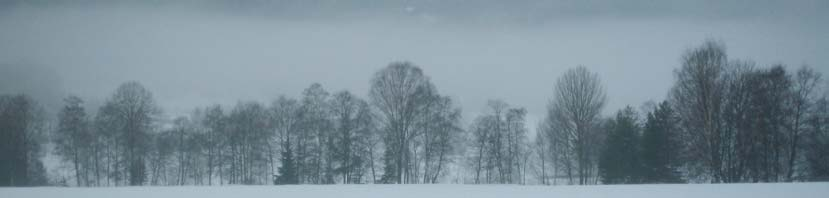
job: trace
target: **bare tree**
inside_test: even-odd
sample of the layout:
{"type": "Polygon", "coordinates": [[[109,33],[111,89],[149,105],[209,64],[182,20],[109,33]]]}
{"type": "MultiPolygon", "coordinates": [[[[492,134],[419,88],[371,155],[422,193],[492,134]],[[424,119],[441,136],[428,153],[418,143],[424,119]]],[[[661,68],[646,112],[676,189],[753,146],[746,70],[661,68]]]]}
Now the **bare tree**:
{"type": "MultiPolygon", "coordinates": [[[[156,104],[150,92],[137,82],[128,82],[119,86],[114,93],[99,111],[98,115],[98,119],[106,123],[114,138],[112,143],[115,144],[116,150],[123,159],[119,158],[111,163],[120,163],[128,165],[126,171],[122,174],[117,172],[116,175],[121,175],[128,176],[129,181],[128,185],[143,185],[146,181],[146,163],[145,158],[148,150],[149,134],[153,129],[153,121],[160,112],[160,108],[156,104]]],[[[120,172],[117,164],[114,171],[120,172]]]]}
{"type": "Polygon", "coordinates": [[[229,175],[228,182],[231,184],[261,184],[270,182],[270,175],[263,174],[269,170],[267,153],[268,149],[268,141],[272,135],[271,131],[268,127],[269,123],[268,111],[260,104],[256,102],[239,102],[233,109],[228,116],[228,134],[227,132],[228,150],[227,155],[229,162],[229,175]]]}
{"type": "Polygon", "coordinates": [[[545,135],[549,133],[547,128],[544,124],[546,122],[541,122],[538,127],[536,131],[536,135],[533,146],[538,157],[537,164],[539,170],[537,174],[538,179],[541,185],[549,185],[548,169],[550,161],[549,162],[550,157],[548,153],[549,151],[549,140],[545,135]]]}
{"type": "MultiPolygon", "coordinates": [[[[151,149],[148,156],[149,170],[149,185],[175,185],[171,176],[170,172],[174,172],[175,168],[171,166],[173,155],[175,151],[176,143],[175,137],[171,130],[164,130],[151,136],[151,149]]],[[[171,175],[175,177],[175,174],[171,175]]]]}
{"type": "Polygon", "coordinates": [[[352,183],[358,183],[362,180],[364,163],[368,161],[367,156],[362,154],[367,152],[366,144],[362,142],[370,138],[372,127],[372,117],[368,103],[360,99],[346,91],[342,91],[335,94],[330,102],[332,111],[335,130],[335,134],[332,134],[333,143],[331,153],[334,155],[333,160],[338,163],[335,171],[342,176],[342,182],[347,184],[352,183]]]}
{"type": "Polygon", "coordinates": [[[462,130],[459,125],[461,114],[461,110],[455,107],[453,102],[449,97],[445,97],[438,95],[434,95],[425,115],[418,121],[418,139],[421,143],[421,148],[413,148],[420,150],[421,155],[419,155],[422,166],[422,183],[434,183],[438,182],[439,177],[444,174],[444,169],[450,161],[452,154],[456,151],[458,146],[454,144],[460,136],[462,130]]]}
{"type": "Polygon", "coordinates": [[[428,93],[433,86],[420,68],[408,62],[394,62],[376,73],[371,81],[369,96],[374,106],[379,110],[384,125],[386,146],[385,155],[385,170],[382,180],[387,183],[407,183],[409,180],[412,156],[410,147],[416,131],[414,128],[415,122],[423,113],[422,109],[428,105],[428,93]]]}
{"type": "Polygon", "coordinates": [[[795,164],[800,155],[801,143],[800,139],[802,138],[803,128],[806,123],[806,116],[813,105],[813,99],[816,94],[816,90],[815,90],[821,81],[821,75],[809,67],[803,65],[797,72],[793,81],[791,100],[791,109],[790,128],[788,131],[788,155],[786,161],[786,180],[793,181],[794,174],[797,170],[797,164],[795,164]]]}
{"type": "Polygon", "coordinates": [[[478,117],[472,127],[473,136],[475,140],[478,153],[475,157],[478,162],[476,166],[476,183],[481,183],[483,177],[485,183],[522,183],[523,179],[523,171],[525,167],[524,156],[527,152],[526,146],[527,142],[525,120],[526,110],[523,108],[511,108],[506,102],[499,100],[490,100],[487,104],[487,113],[478,117]]]}
{"type": "Polygon", "coordinates": [[[682,66],[674,72],[676,81],[670,95],[674,108],[679,115],[681,128],[686,139],[690,144],[684,148],[690,148],[686,152],[689,156],[688,162],[698,162],[704,170],[712,175],[711,181],[720,182],[724,181],[724,175],[721,162],[723,161],[722,149],[724,142],[722,135],[722,123],[721,114],[725,92],[724,80],[727,63],[727,58],[724,46],[720,43],[709,40],[699,47],[685,53],[682,59],[682,66]]]}
{"type": "Polygon", "coordinates": [[[303,97],[300,102],[301,103],[300,128],[298,128],[297,148],[298,174],[300,178],[300,183],[314,183],[319,184],[324,183],[329,184],[334,182],[333,171],[333,166],[330,153],[330,134],[332,130],[328,100],[329,93],[323,89],[320,84],[314,83],[303,91],[303,97]]]}
{"type": "Polygon", "coordinates": [[[201,164],[202,154],[201,156],[203,142],[202,141],[203,134],[198,131],[196,124],[192,119],[196,116],[189,117],[179,117],[173,120],[173,127],[170,131],[174,139],[174,151],[173,153],[176,159],[175,182],[174,180],[175,185],[200,184],[201,182],[201,164]]]}
{"type": "Polygon", "coordinates": [[[88,125],[88,118],[83,105],[83,101],[78,97],[74,96],[70,96],[63,100],[66,104],[58,115],[58,128],[53,139],[56,147],[55,152],[65,160],[72,164],[74,170],[76,186],[89,186],[89,174],[90,146],[92,142],[92,134],[88,125]]]}
{"type": "Polygon", "coordinates": [[[206,148],[207,152],[206,155],[208,185],[212,185],[214,172],[217,172],[220,177],[219,181],[222,185],[221,175],[222,159],[221,161],[222,152],[226,149],[227,141],[223,138],[227,130],[227,119],[221,106],[215,105],[205,108],[204,113],[205,114],[200,123],[206,130],[206,148]]]}
{"type": "Polygon", "coordinates": [[[507,183],[515,183],[524,184],[526,162],[525,157],[529,151],[528,146],[527,129],[525,125],[525,119],[527,112],[525,108],[509,108],[505,116],[506,133],[505,137],[506,147],[505,151],[506,159],[506,163],[505,165],[509,171],[507,174],[507,183]]]}
{"type": "Polygon", "coordinates": [[[606,95],[597,74],[590,72],[583,65],[569,70],[557,80],[554,97],[549,106],[548,116],[547,120],[552,128],[552,132],[557,134],[552,136],[562,147],[556,150],[564,161],[564,166],[571,183],[573,182],[573,167],[577,168],[578,184],[583,185],[588,184],[595,169],[598,148],[593,148],[601,142],[597,137],[599,137],[596,126],[599,121],[599,116],[606,100],[606,95]]]}

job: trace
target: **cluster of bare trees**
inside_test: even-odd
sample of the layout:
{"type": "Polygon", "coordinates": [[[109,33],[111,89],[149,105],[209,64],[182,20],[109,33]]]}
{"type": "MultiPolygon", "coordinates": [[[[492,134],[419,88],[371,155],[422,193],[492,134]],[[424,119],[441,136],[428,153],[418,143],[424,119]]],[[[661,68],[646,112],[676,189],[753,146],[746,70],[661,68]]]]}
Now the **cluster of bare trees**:
{"type": "Polygon", "coordinates": [[[378,140],[369,104],[346,91],[338,92],[332,97],[318,84],[314,84],[303,92],[302,100],[279,97],[269,106],[256,102],[240,102],[230,109],[217,105],[197,109],[189,115],[176,118],[171,122],[165,122],[159,117],[160,110],[155,104],[151,94],[138,83],[129,82],[122,85],[93,118],[86,114],[82,99],[72,96],[66,99],[66,105],[59,115],[59,123],[53,139],[56,146],[55,152],[72,166],[76,186],[137,185],[147,184],[156,185],[262,184],[272,183],[278,167],[291,163],[293,178],[287,183],[335,183],[335,177],[346,183],[363,183],[372,180],[368,170],[374,170],[378,140]],[[287,161],[281,161],[277,158],[287,153],[293,157],[287,161]]]}
{"type": "Polygon", "coordinates": [[[147,166],[151,152],[155,147],[149,146],[156,128],[157,120],[160,110],[154,101],[150,92],[136,82],[129,82],[121,85],[99,110],[94,117],[87,114],[82,101],[79,97],[71,96],[64,100],[66,104],[59,113],[57,126],[53,138],[56,148],[54,152],[72,164],[74,171],[76,185],[83,186],[118,185],[139,185],[147,182],[147,166]]]}
{"type": "Polygon", "coordinates": [[[547,179],[555,179],[560,174],[566,176],[567,183],[584,185],[598,183],[597,168],[598,154],[605,135],[601,129],[601,113],[606,101],[606,94],[597,74],[589,71],[583,66],[568,70],[557,81],[554,91],[554,96],[548,105],[547,116],[539,125],[536,143],[547,148],[539,148],[547,154],[540,157],[543,164],[554,166],[551,172],[554,178],[548,178],[546,168],[541,177],[542,183],[548,183],[547,179]]]}
{"type": "Polygon", "coordinates": [[[689,166],[689,173],[697,178],[714,182],[768,182],[802,180],[808,179],[803,151],[806,144],[803,140],[809,132],[823,134],[825,130],[810,128],[805,120],[819,119],[820,113],[815,111],[818,103],[818,86],[821,79],[820,74],[807,67],[802,67],[793,74],[787,71],[784,65],[776,65],[766,68],[757,67],[752,61],[728,61],[724,46],[720,43],[709,41],[698,48],[691,50],[684,55],[682,67],[675,72],[677,81],[672,90],[670,99],[675,106],[680,120],[680,129],[688,145],[685,152],[689,166]]]}
{"type": "Polygon", "coordinates": [[[381,183],[436,183],[441,175],[445,174],[444,169],[452,159],[451,155],[455,149],[462,130],[459,124],[461,118],[460,109],[455,106],[449,97],[439,95],[436,88],[420,68],[408,62],[394,62],[387,67],[377,72],[371,81],[369,97],[379,113],[378,120],[379,126],[383,134],[384,151],[383,155],[384,167],[383,175],[381,179],[381,183]]]}
{"type": "Polygon", "coordinates": [[[642,115],[628,107],[609,119],[604,119],[600,114],[606,98],[597,75],[582,67],[567,71],[557,82],[554,97],[548,109],[548,115],[539,125],[534,149],[538,156],[540,183],[545,184],[562,180],[570,184],[619,183],[683,182],[765,182],[825,180],[827,159],[825,96],[820,90],[821,75],[809,67],[803,67],[792,73],[783,65],[773,65],[766,68],[758,67],[751,61],[728,60],[723,44],[708,40],[702,45],[685,53],[680,67],[675,72],[676,81],[666,101],[648,108],[642,115]]]}
{"type": "Polygon", "coordinates": [[[200,108],[185,116],[165,120],[150,91],[137,82],[123,83],[95,112],[88,112],[81,97],[68,96],[53,125],[35,101],[23,95],[1,95],[0,103],[0,186],[40,185],[45,184],[88,186],[155,185],[287,184],[430,183],[448,182],[486,184],[553,184],[584,185],[604,183],[752,182],[808,181],[829,179],[829,104],[820,74],[807,66],[790,73],[783,64],[760,68],[752,62],[729,60],[721,43],[709,41],[684,53],[680,67],[675,70],[675,82],[665,101],[643,107],[641,113],[628,106],[609,118],[602,115],[607,96],[598,75],[581,66],[567,70],[556,82],[544,117],[533,134],[526,127],[527,110],[500,100],[491,100],[466,130],[461,127],[461,110],[453,99],[438,93],[437,88],[420,68],[409,62],[394,62],[376,72],[371,80],[367,100],[344,90],[331,94],[319,84],[312,84],[297,98],[282,96],[266,104],[254,101],[239,102],[233,106],[214,105],[200,108]],[[60,156],[69,175],[54,175],[49,178],[41,160],[47,138],[51,140],[54,154],[60,156]]]}
{"type": "Polygon", "coordinates": [[[478,184],[483,183],[517,183],[522,184],[526,183],[526,171],[530,153],[525,123],[526,109],[522,108],[511,108],[506,102],[499,100],[492,100],[488,102],[488,113],[482,115],[477,118],[469,129],[472,134],[472,147],[474,154],[471,162],[474,166],[475,175],[474,178],[474,183],[478,184]]]}
{"type": "MultiPolygon", "coordinates": [[[[372,116],[367,103],[346,91],[342,91],[331,96],[318,84],[313,84],[302,93],[302,98],[298,100],[280,96],[268,106],[255,102],[240,102],[228,112],[218,105],[195,111],[192,116],[177,119],[172,130],[168,132],[176,146],[158,159],[156,165],[163,170],[156,173],[162,182],[167,175],[175,175],[172,184],[194,184],[198,185],[219,184],[268,184],[272,182],[282,184],[331,184],[339,181],[345,183],[364,183],[372,180],[371,171],[375,165],[377,138],[372,116]],[[168,165],[178,169],[167,172],[163,171],[168,165]],[[171,164],[163,159],[174,157],[176,162],[171,164]]],[[[171,181],[167,180],[159,184],[170,184],[171,181]]],[[[166,142],[163,139],[155,142],[166,142]]]]}
{"type": "Polygon", "coordinates": [[[192,185],[235,184],[323,184],[346,183],[436,183],[447,174],[447,166],[456,159],[458,146],[462,139],[460,123],[461,113],[449,97],[441,96],[420,69],[410,63],[400,62],[380,70],[372,81],[371,103],[344,90],[330,95],[320,84],[313,84],[302,92],[301,98],[294,99],[283,96],[276,99],[268,106],[257,102],[240,102],[231,108],[217,105],[197,109],[188,115],[164,121],[150,93],[136,82],[129,82],[120,86],[94,116],[87,115],[82,99],[72,96],[65,99],[65,106],[58,115],[59,121],[53,137],[56,146],[55,153],[63,158],[74,174],[71,179],[55,179],[58,184],[72,180],[78,186],[143,185],[192,185]]]}

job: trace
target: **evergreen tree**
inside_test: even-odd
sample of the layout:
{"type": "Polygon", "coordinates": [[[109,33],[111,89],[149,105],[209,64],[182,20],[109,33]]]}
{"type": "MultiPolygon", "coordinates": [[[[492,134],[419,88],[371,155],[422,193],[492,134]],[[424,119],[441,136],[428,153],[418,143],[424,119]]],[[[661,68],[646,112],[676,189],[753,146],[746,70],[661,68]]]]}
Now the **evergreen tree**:
{"type": "Polygon", "coordinates": [[[648,183],[678,183],[682,182],[681,176],[677,169],[679,165],[678,154],[678,143],[675,135],[676,119],[670,105],[666,102],[662,102],[654,111],[648,113],[642,139],[642,153],[641,157],[643,168],[643,182],[648,183]]]}
{"type": "Polygon", "coordinates": [[[287,141],[287,143],[284,147],[283,151],[281,153],[281,157],[280,162],[281,160],[282,166],[278,170],[278,175],[275,180],[274,183],[278,185],[293,184],[298,184],[298,178],[295,165],[297,164],[294,159],[292,150],[290,145],[290,141],[287,141]]]}
{"type": "Polygon", "coordinates": [[[634,110],[629,106],[617,113],[616,118],[610,120],[608,124],[608,137],[606,140],[604,150],[600,153],[599,169],[599,173],[604,184],[637,183],[641,181],[641,166],[639,160],[639,148],[638,139],[639,127],[637,123],[634,110]]]}

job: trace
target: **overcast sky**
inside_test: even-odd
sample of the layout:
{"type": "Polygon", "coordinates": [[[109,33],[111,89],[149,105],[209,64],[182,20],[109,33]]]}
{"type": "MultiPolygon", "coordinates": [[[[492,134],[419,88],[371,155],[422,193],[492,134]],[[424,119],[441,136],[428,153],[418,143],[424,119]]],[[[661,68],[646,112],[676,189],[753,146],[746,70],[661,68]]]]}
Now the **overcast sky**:
{"type": "Polygon", "coordinates": [[[582,65],[599,74],[607,90],[609,100],[604,112],[609,114],[627,105],[638,107],[645,101],[663,101],[673,81],[673,70],[678,67],[681,53],[711,37],[726,43],[730,59],[752,60],[763,66],[781,62],[793,67],[808,64],[829,76],[829,31],[827,27],[829,2],[817,0],[787,1],[661,1],[657,4],[644,0],[619,3],[610,0],[574,1],[462,1],[331,1],[321,0],[306,4],[301,1],[247,1],[243,2],[215,0],[171,3],[102,3],[95,1],[74,4],[43,1],[0,3],[0,93],[29,93],[50,108],[59,107],[61,98],[69,94],[81,96],[94,106],[107,98],[121,82],[137,80],[151,90],[167,116],[184,115],[194,108],[212,104],[232,105],[241,100],[269,101],[280,95],[296,97],[312,83],[319,82],[330,92],[346,89],[365,98],[371,76],[392,61],[410,61],[423,68],[442,94],[451,96],[463,106],[465,125],[483,110],[488,99],[502,99],[512,105],[528,108],[531,131],[552,96],[555,79],[569,68],[582,65]]]}

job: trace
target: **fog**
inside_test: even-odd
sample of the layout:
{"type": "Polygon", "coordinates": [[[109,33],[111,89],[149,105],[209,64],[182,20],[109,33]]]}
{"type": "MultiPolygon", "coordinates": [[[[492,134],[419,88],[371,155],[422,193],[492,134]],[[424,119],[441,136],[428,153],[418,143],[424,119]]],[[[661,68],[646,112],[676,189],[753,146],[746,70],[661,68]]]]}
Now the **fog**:
{"type": "Polygon", "coordinates": [[[609,100],[604,112],[609,114],[627,105],[636,107],[647,101],[663,101],[673,81],[673,69],[679,67],[681,53],[710,37],[726,43],[730,59],[754,60],[760,67],[781,62],[792,67],[808,64],[829,75],[829,30],[826,26],[828,2],[822,1],[787,1],[783,3],[728,1],[719,7],[714,1],[672,1],[651,6],[642,1],[627,5],[604,1],[562,1],[546,10],[541,1],[516,1],[515,5],[490,1],[423,1],[409,5],[402,1],[387,3],[356,1],[330,6],[255,2],[237,3],[214,1],[161,4],[126,3],[36,3],[5,3],[0,9],[0,93],[28,93],[52,109],[59,108],[62,97],[71,94],[80,96],[94,106],[105,100],[121,82],[137,80],[150,89],[168,117],[183,115],[198,107],[213,104],[233,105],[240,100],[269,101],[281,95],[296,97],[312,83],[319,82],[330,92],[346,89],[365,98],[373,73],[393,61],[410,61],[424,69],[441,93],[455,98],[462,106],[467,123],[484,109],[487,99],[499,99],[528,109],[529,127],[534,130],[536,121],[543,116],[557,77],[569,68],[582,65],[599,74],[608,93],[609,100]]]}

